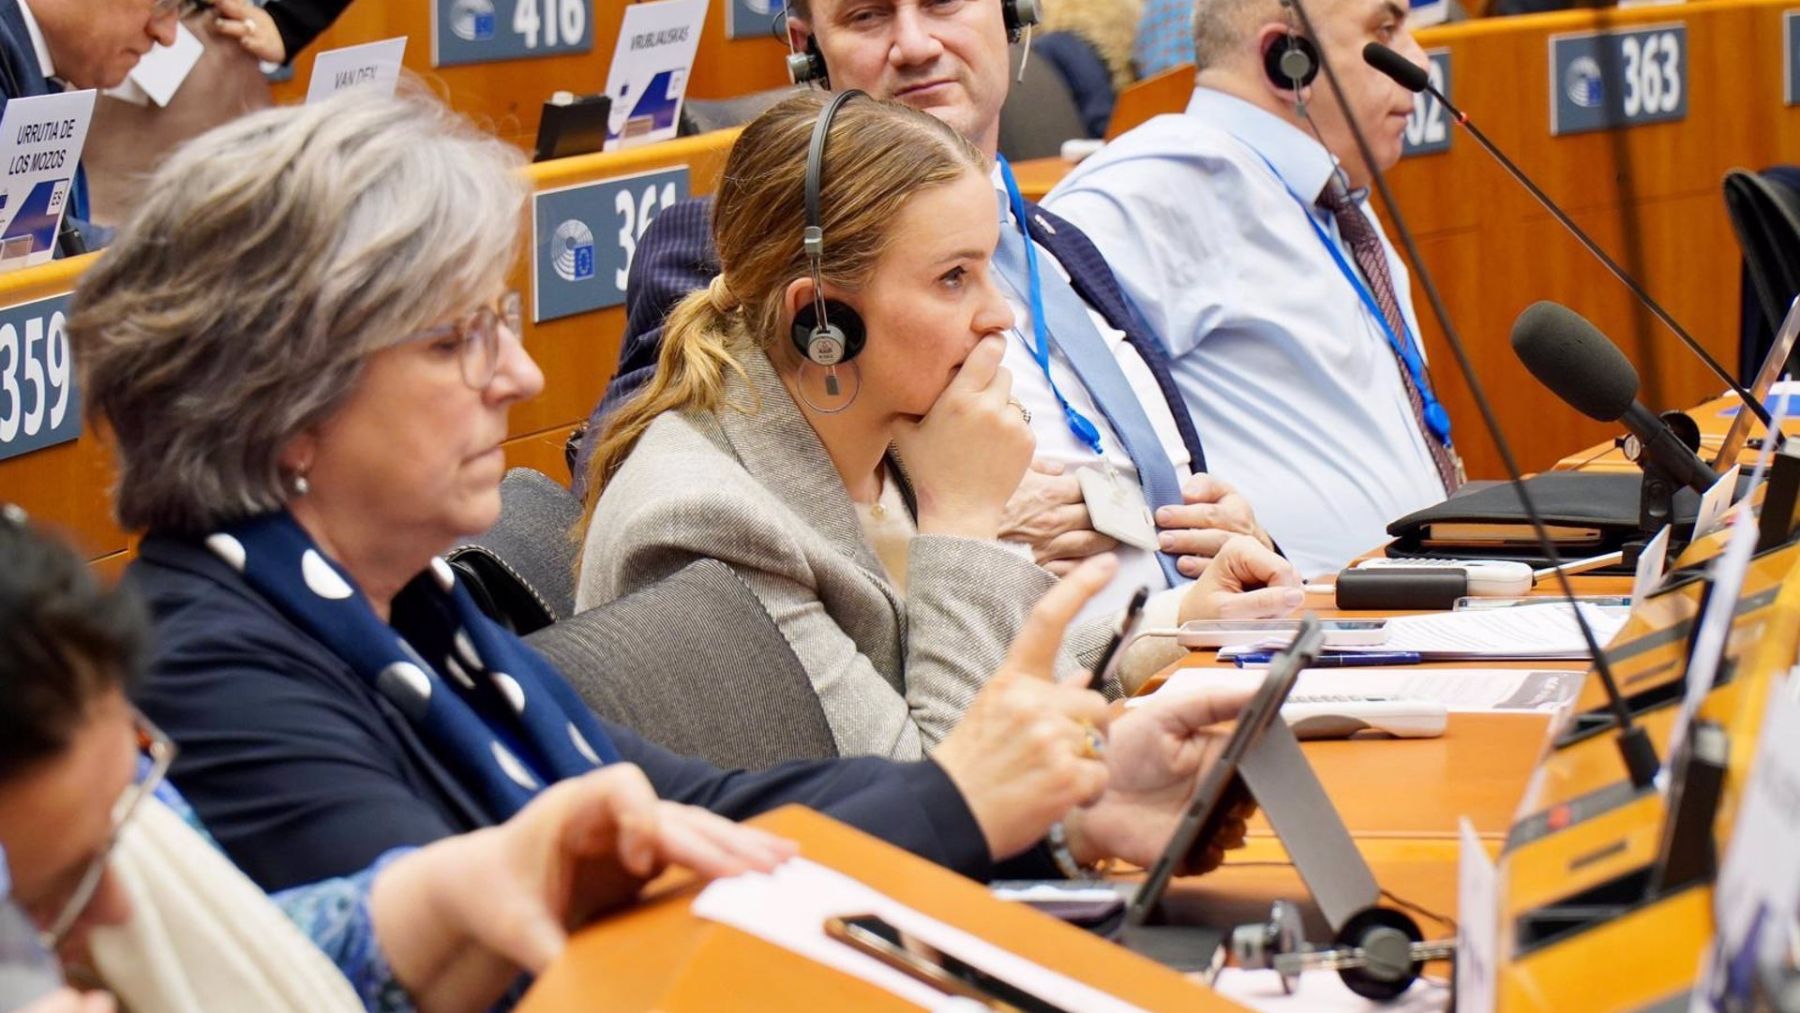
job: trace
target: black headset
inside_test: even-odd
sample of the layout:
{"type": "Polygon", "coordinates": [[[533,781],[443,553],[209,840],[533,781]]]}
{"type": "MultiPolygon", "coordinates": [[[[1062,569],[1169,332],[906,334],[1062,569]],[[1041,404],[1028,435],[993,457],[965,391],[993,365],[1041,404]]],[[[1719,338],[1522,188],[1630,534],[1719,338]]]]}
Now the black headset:
{"type": "Polygon", "coordinates": [[[1313,41],[1293,28],[1283,35],[1273,39],[1263,52],[1263,67],[1268,78],[1278,89],[1295,91],[1296,95],[1315,80],[1321,68],[1320,55],[1313,41]]]}
{"type": "MultiPolygon", "coordinates": [[[[813,280],[812,304],[801,307],[795,314],[791,330],[792,343],[803,358],[819,366],[830,367],[854,360],[862,351],[866,341],[866,327],[858,312],[846,303],[824,298],[823,279],[824,239],[821,206],[825,150],[831,125],[840,107],[853,98],[866,95],[862,91],[851,89],[835,94],[823,108],[814,127],[808,151],[805,180],[805,223],[803,245],[813,280]]],[[[835,388],[835,379],[828,381],[828,388],[835,388]]]]}
{"type": "MultiPolygon", "coordinates": [[[[796,84],[817,83],[826,88],[831,87],[824,59],[817,46],[816,37],[809,33],[804,51],[790,53],[786,59],[791,81],[796,84]]],[[[1018,43],[1026,29],[1040,23],[1042,14],[1039,0],[1001,0],[1003,18],[1009,42],[1018,43]]]]}

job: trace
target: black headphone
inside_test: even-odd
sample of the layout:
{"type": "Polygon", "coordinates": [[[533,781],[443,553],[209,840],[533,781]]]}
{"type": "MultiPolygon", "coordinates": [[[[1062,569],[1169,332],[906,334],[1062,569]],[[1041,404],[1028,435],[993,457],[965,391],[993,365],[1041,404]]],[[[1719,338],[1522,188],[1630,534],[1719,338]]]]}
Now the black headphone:
{"type": "Polygon", "coordinates": [[[1291,28],[1285,35],[1272,40],[1263,52],[1263,64],[1266,75],[1277,88],[1297,93],[1315,80],[1321,68],[1320,56],[1314,42],[1291,28]]]}
{"type": "MultiPolygon", "coordinates": [[[[817,83],[826,88],[831,87],[824,59],[817,46],[816,37],[809,33],[804,51],[790,53],[786,58],[790,80],[795,84],[817,83]]],[[[1039,0],[1001,0],[1003,18],[1009,42],[1017,44],[1026,29],[1040,23],[1042,14],[1039,0]]]]}
{"type": "Polygon", "coordinates": [[[856,359],[866,343],[866,327],[858,312],[846,303],[824,298],[822,275],[824,252],[821,203],[825,151],[831,124],[840,107],[853,98],[866,95],[861,91],[852,89],[835,94],[823,108],[815,125],[808,152],[805,179],[805,224],[803,244],[813,280],[813,301],[796,312],[790,332],[793,344],[802,357],[818,366],[831,367],[856,359]]]}

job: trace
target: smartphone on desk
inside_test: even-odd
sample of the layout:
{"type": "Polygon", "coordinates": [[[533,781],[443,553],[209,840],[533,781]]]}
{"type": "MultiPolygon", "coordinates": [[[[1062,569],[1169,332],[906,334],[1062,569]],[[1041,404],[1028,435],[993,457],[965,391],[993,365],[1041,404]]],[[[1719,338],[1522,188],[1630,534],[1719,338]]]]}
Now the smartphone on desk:
{"type": "Polygon", "coordinates": [[[832,916],[825,921],[826,935],[948,995],[970,999],[992,1010],[1014,1013],[1068,1013],[1065,1009],[975,967],[894,926],[880,917],[871,915],[832,916]]]}
{"type": "MultiPolygon", "coordinates": [[[[1196,620],[1182,624],[1177,635],[1177,643],[1186,648],[1212,648],[1243,645],[1263,645],[1281,646],[1291,642],[1301,626],[1302,620],[1196,620]]],[[[1335,619],[1319,621],[1326,647],[1377,646],[1386,642],[1388,634],[1386,619],[1335,619]]]]}

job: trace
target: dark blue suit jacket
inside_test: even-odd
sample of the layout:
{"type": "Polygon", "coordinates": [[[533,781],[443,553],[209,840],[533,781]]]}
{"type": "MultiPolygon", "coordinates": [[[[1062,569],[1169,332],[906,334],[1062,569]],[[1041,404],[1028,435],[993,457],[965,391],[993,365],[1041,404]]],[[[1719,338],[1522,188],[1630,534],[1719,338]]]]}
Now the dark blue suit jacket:
{"type": "MultiPolygon", "coordinates": [[[[127,578],[151,604],[156,640],[149,676],[132,695],[142,711],[180,745],[171,777],[234,863],[269,892],[361,870],[389,848],[424,843],[494,823],[494,815],[432,753],[404,716],[341,661],[248,587],[237,572],[196,543],[154,536],[145,540],[127,578]]],[[[985,840],[956,787],[934,762],[902,763],[869,757],[787,763],[761,772],[723,771],[699,760],[677,756],[618,724],[601,720],[623,760],[640,765],[661,797],[703,807],[738,820],[787,803],[802,803],[968,876],[1055,876],[1046,852],[1036,849],[997,867],[990,862],[985,840]]]]}
{"type": "MultiPolygon", "coordinates": [[[[603,417],[638,390],[653,375],[659,355],[664,319],[682,297],[705,286],[720,269],[710,230],[711,198],[693,198],[661,211],[640,239],[628,273],[627,324],[615,375],[589,419],[589,433],[599,432],[603,417]]],[[[1129,341],[1150,368],[1174,418],[1196,473],[1206,470],[1203,448],[1188,408],[1170,372],[1167,353],[1119,285],[1098,249],[1075,226],[1028,202],[1026,216],[1031,237],[1053,253],[1066,270],[1076,291],[1129,341]]],[[[575,467],[576,492],[582,494],[591,439],[585,441],[575,467]]]]}
{"type": "MultiPolygon", "coordinates": [[[[32,97],[52,93],[53,85],[43,74],[19,5],[22,0],[0,0],[0,112],[4,111],[7,100],[16,97],[32,97]]],[[[100,234],[86,220],[88,213],[87,183],[84,171],[78,163],[65,219],[87,239],[88,249],[99,248],[98,239],[110,234],[110,229],[100,234]]]]}

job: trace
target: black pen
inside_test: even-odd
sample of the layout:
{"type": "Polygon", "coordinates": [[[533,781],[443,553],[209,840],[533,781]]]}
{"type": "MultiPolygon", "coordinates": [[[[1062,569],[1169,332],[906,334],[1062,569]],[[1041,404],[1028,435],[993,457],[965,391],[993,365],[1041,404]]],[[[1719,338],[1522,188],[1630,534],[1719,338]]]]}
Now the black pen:
{"type": "Polygon", "coordinates": [[[1109,676],[1114,675],[1114,670],[1122,657],[1124,645],[1136,634],[1150,590],[1148,586],[1141,586],[1133,595],[1127,607],[1120,631],[1110,640],[1101,653],[1091,674],[1086,689],[1098,691],[1109,676]]]}

